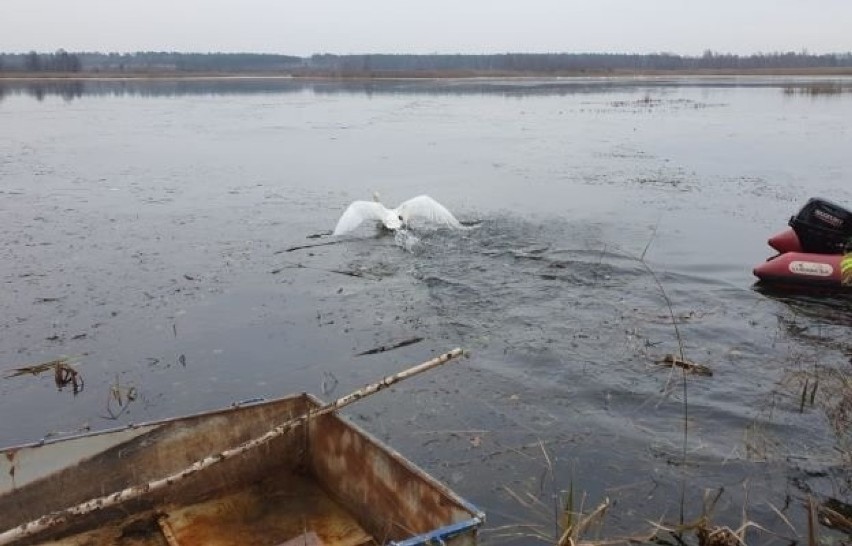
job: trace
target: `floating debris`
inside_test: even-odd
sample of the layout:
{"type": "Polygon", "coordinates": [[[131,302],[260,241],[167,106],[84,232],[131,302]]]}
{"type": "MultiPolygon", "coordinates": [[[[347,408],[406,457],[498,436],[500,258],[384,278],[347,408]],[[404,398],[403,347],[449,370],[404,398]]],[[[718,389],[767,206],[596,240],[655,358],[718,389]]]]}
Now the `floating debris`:
{"type": "Polygon", "coordinates": [[[79,434],[91,431],[91,427],[89,423],[85,421],[81,426],[77,428],[72,430],[62,431],[50,431],[45,434],[43,438],[45,440],[61,436],[70,436],[79,434]]]}
{"type": "Polygon", "coordinates": [[[102,416],[107,419],[114,420],[119,418],[128,408],[131,402],[135,401],[139,395],[135,386],[122,386],[117,375],[114,383],[110,388],[106,404],[106,409],[107,415],[102,416]],[[117,405],[117,409],[113,408],[117,405]]]}
{"type": "Polygon", "coordinates": [[[425,338],[419,337],[413,337],[408,339],[403,340],[397,343],[385,346],[381,346],[365,351],[356,354],[355,356],[361,356],[375,354],[399,348],[414,344],[420,342],[425,338]]]}
{"type": "Polygon", "coordinates": [[[16,368],[8,371],[4,378],[8,379],[24,375],[32,375],[37,376],[41,374],[53,370],[56,387],[60,390],[70,385],[75,396],[84,389],[84,383],[82,375],[68,363],[71,358],[68,356],[38,364],[16,368]]]}
{"type": "Polygon", "coordinates": [[[333,241],[302,245],[295,246],[289,247],[285,249],[273,252],[276,254],[280,254],[286,252],[292,252],[298,250],[309,248],[332,245],[341,243],[347,241],[343,240],[337,240],[333,241]]]}
{"type": "Polygon", "coordinates": [[[64,357],[62,358],[38,364],[26,366],[9,370],[4,377],[6,379],[28,374],[34,375],[38,375],[53,368],[58,365],[63,363],[67,363],[68,357],[64,357]]]}
{"type": "Polygon", "coordinates": [[[56,384],[58,389],[61,390],[71,384],[72,388],[73,394],[76,395],[83,390],[84,386],[82,375],[69,365],[67,364],[60,364],[54,367],[55,373],[54,375],[56,384]]]}
{"type": "Polygon", "coordinates": [[[323,377],[321,383],[321,391],[324,396],[328,396],[333,393],[336,388],[338,384],[338,380],[334,374],[328,371],[323,371],[323,377]]]}
{"type": "Polygon", "coordinates": [[[662,359],[655,362],[658,364],[670,367],[676,366],[693,373],[704,376],[712,377],[713,373],[711,369],[704,365],[693,362],[672,354],[668,354],[662,359]]]}
{"type": "Polygon", "coordinates": [[[819,521],[829,528],[835,529],[852,536],[852,506],[834,498],[830,498],[818,506],[818,511],[819,521]]]}
{"type": "Polygon", "coordinates": [[[300,263],[290,263],[278,268],[272,270],[270,274],[276,274],[280,273],[284,270],[293,268],[298,269],[308,269],[344,275],[354,277],[370,279],[374,278],[358,271],[350,270],[346,270],[328,269],[303,265],[300,263]]]}

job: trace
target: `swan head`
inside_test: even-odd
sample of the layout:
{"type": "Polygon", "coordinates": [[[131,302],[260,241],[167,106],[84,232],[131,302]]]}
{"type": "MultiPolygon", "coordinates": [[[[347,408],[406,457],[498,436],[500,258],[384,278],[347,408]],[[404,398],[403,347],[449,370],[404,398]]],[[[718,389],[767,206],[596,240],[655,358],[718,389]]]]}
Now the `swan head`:
{"type": "Polygon", "coordinates": [[[386,210],[383,218],[382,222],[387,229],[394,231],[399,229],[403,227],[404,223],[402,216],[398,214],[392,210],[386,210]]]}
{"type": "Polygon", "coordinates": [[[374,191],[372,197],[374,202],[379,204],[383,210],[381,214],[381,221],[385,228],[392,231],[395,231],[403,227],[404,223],[403,217],[395,211],[388,208],[381,204],[380,196],[379,193],[374,191]]]}

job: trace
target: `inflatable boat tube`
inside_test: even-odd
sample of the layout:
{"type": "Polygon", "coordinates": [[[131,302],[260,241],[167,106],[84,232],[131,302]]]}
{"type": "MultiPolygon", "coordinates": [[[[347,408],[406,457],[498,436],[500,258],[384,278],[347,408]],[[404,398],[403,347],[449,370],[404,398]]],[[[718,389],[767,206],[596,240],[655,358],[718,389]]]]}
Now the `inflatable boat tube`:
{"type": "Polygon", "coordinates": [[[826,288],[842,290],[851,290],[852,286],[843,286],[841,282],[841,262],[845,256],[841,254],[823,254],[796,252],[785,252],[770,259],[754,268],[753,272],[762,282],[792,286],[811,286],[817,288],[826,288]]]}

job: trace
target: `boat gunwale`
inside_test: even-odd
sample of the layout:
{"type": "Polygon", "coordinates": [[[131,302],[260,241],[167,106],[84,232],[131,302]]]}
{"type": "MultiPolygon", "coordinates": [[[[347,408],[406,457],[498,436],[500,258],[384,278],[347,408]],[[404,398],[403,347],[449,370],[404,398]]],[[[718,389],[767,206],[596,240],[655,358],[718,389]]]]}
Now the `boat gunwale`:
{"type": "Polygon", "coordinates": [[[61,443],[67,441],[89,438],[143,428],[152,428],[184,420],[198,418],[204,418],[227,413],[243,408],[269,405],[302,398],[321,405],[321,401],[311,393],[303,392],[296,394],[269,399],[263,398],[250,399],[244,402],[235,402],[226,407],[204,410],[197,413],[187,414],[138,423],[129,423],[122,426],[99,430],[76,433],[48,438],[21,444],[0,447],[0,454],[25,449],[34,448],[61,443]]]}

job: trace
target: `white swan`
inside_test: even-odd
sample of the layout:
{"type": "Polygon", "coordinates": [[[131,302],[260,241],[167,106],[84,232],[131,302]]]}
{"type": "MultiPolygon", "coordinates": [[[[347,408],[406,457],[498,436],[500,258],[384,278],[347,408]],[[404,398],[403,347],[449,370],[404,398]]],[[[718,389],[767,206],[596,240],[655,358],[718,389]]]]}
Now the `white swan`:
{"type": "Polygon", "coordinates": [[[440,227],[450,227],[456,229],[465,228],[445,207],[427,195],[420,195],[404,202],[394,209],[388,209],[379,202],[378,195],[374,193],[374,201],[356,201],[349,205],[340,218],[333,232],[335,236],[347,233],[354,230],[365,221],[373,220],[381,223],[388,229],[393,231],[409,226],[413,223],[423,223],[436,225],[440,227]]]}

